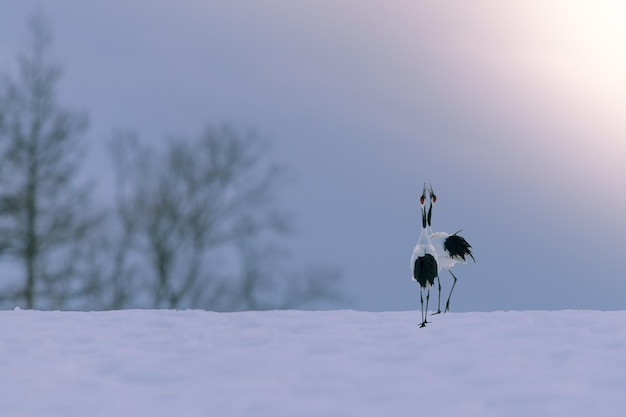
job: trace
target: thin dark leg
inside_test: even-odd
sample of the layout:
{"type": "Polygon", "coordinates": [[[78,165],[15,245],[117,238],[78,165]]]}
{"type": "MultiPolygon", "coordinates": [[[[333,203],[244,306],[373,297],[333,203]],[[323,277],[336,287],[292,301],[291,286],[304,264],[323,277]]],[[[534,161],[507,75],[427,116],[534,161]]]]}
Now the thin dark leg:
{"type": "Polygon", "coordinates": [[[420,295],[421,311],[421,315],[422,321],[420,325],[420,327],[425,327],[426,320],[425,318],[424,311],[424,307],[422,291],[422,287],[420,285],[420,295]]]}
{"type": "Polygon", "coordinates": [[[450,300],[452,293],[453,290],[457,281],[457,277],[453,274],[451,270],[448,270],[453,277],[454,279],[453,286],[452,284],[451,290],[449,294],[448,301],[447,299],[446,305],[445,312],[448,312],[449,310],[450,304],[450,300]]]}
{"type": "Polygon", "coordinates": [[[436,277],[438,284],[438,308],[437,312],[431,314],[433,314],[433,315],[442,313],[441,312],[440,308],[441,300],[441,285],[439,277],[438,276],[436,277]]]}
{"type": "Polygon", "coordinates": [[[430,293],[430,289],[427,289],[426,304],[426,306],[424,318],[424,324],[430,323],[428,321],[427,323],[427,319],[428,305],[430,296],[429,291],[430,293]]]}

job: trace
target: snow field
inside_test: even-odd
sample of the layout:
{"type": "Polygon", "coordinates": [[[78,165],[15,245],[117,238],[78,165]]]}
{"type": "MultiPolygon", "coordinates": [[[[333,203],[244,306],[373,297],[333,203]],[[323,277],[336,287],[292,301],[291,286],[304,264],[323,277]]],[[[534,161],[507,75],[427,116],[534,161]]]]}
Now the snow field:
{"type": "Polygon", "coordinates": [[[458,416],[622,416],[626,405],[626,312],[589,311],[452,313],[428,317],[431,322],[425,329],[418,328],[420,311],[375,313],[351,311],[286,311],[223,313],[196,311],[137,310],[106,312],[47,312],[17,310],[0,312],[0,416],[113,416],[118,417],[159,416],[396,416],[423,415],[458,416]]]}

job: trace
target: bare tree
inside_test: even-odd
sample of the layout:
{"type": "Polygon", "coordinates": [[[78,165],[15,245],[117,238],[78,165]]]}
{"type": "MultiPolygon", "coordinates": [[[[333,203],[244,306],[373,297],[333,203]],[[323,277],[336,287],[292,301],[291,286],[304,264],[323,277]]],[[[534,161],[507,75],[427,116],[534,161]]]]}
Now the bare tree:
{"type": "MultiPolygon", "coordinates": [[[[162,308],[204,308],[214,310],[257,310],[297,305],[285,301],[283,297],[296,296],[303,300],[302,288],[311,289],[313,285],[290,286],[282,261],[286,255],[272,239],[283,235],[289,228],[289,216],[276,209],[275,192],[281,170],[267,159],[267,141],[252,132],[239,132],[227,125],[209,127],[197,140],[170,139],[161,151],[142,145],[134,135],[121,135],[113,144],[113,156],[118,176],[117,211],[123,233],[119,247],[125,247],[119,261],[135,272],[133,283],[139,290],[133,302],[144,306],[162,308]]],[[[314,294],[309,291],[310,298],[330,297],[328,292],[319,291],[314,294]]],[[[302,274],[301,279],[314,279],[302,274]]]]}
{"type": "Polygon", "coordinates": [[[267,158],[267,141],[252,132],[238,131],[227,125],[210,127],[196,140],[169,139],[162,148],[145,146],[134,135],[122,134],[112,146],[117,182],[115,205],[108,217],[95,213],[90,204],[90,188],[79,182],[80,165],[85,155],[83,136],[88,123],[84,114],[67,111],[57,103],[55,90],[62,70],[48,57],[53,37],[42,14],[36,14],[28,21],[32,42],[29,52],[20,56],[18,77],[5,77],[0,84],[0,258],[5,264],[0,283],[0,303],[34,308],[115,309],[134,307],[165,308],[202,308],[216,310],[295,308],[319,301],[337,299],[340,274],[334,270],[309,268],[305,272],[291,273],[285,264],[286,253],[277,242],[289,229],[289,216],[276,209],[276,191],[281,170],[267,158]]]}
{"type": "Polygon", "coordinates": [[[89,214],[89,188],[77,183],[80,164],[85,153],[82,142],[87,120],[85,114],[70,112],[60,107],[56,99],[56,86],[62,71],[49,57],[52,40],[50,28],[42,14],[36,13],[29,19],[30,50],[18,57],[19,71],[17,78],[5,77],[0,92],[0,247],[19,272],[17,278],[12,280],[2,292],[3,299],[31,308],[65,308],[80,298],[88,285],[81,277],[81,260],[87,255],[84,243],[98,218],[89,214]]]}

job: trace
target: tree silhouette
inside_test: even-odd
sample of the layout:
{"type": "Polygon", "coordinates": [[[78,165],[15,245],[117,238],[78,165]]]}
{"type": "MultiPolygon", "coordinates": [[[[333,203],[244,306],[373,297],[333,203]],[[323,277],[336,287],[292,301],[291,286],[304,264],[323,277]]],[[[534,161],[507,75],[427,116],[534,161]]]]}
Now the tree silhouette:
{"type": "Polygon", "coordinates": [[[121,134],[113,144],[113,157],[118,175],[117,211],[123,233],[119,248],[124,248],[119,260],[135,272],[130,283],[140,290],[134,301],[143,300],[146,306],[161,308],[202,308],[214,310],[258,310],[274,308],[294,308],[309,302],[339,298],[339,273],[329,268],[317,268],[318,275],[306,273],[290,273],[285,266],[286,253],[272,237],[280,236],[289,230],[289,216],[277,209],[275,194],[281,170],[267,158],[267,141],[253,133],[239,131],[227,125],[209,126],[199,138],[191,140],[183,139],[169,140],[161,152],[140,143],[135,135],[121,134]]]}
{"type": "Polygon", "coordinates": [[[16,78],[4,77],[0,94],[0,234],[2,254],[13,261],[16,274],[2,293],[2,299],[29,308],[66,308],[80,298],[89,285],[80,275],[81,259],[86,256],[84,242],[89,233],[98,222],[98,218],[89,213],[89,189],[77,181],[80,164],[84,156],[83,135],[87,125],[86,115],[65,110],[57,103],[55,90],[62,70],[49,57],[52,40],[50,28],[42,14],[36,13],[29,19],[30,49],[18,57],[19,72],[16,78]]]}
{"type": "Polygon", "coordinates": [[[4,262],[0,288],[0,306],[46,309],[199,308],[219,311],[282,308],[314,307],[316,303],[340,299],[344,296],[339,288],[340,273],[332,268],[315,265],[293,270],[287,265],[288,254],[281,242],[290,229],[290,216],[278,209],[276,195],[283,171],[268,158],[268,141],[252,131],[238,130],[228,125],[210,126],[197,137],[168,139],[160,146],[148,146],[130,133],[119,134],[111,146],[117,184],[113,207],[96,212],[91,204],[91,187],[81,182],[80,168],[86,154],[84,134],[87,127],[87,115],[66,110],[57,103],[56,88],[62,69],[50,59],[51,31],[45,18],[39,12],[29,19],[30,49],[18,57],[19,71],[16,77],[6,76],[0,83],[0,258],[4,262]]]}

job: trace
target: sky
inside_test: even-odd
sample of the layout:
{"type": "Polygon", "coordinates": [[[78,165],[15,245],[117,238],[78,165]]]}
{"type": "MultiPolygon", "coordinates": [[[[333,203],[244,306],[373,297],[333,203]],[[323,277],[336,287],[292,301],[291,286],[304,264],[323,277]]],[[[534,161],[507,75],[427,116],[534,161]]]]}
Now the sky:
{"type": "MultiPolygon", "coordinates": [[[[434,231],[460,231],[472,245],[477,262],[454,267],[458,279],[451,307],[456,311],[587,308],[592,309],[625,309],[626,278],[620,261],[624,234],[626,141],[626,7],[620,1],[530,1],[524,2],[474,1],[299,1],[279,0],[230,2],[110,0],[85,3],[77,0],[7,0],[0,7],[0,68],[14,68],[16,54],[27,43],[26,17],[39,7],[50,19],[55,37],[54,55],[64,67],[59,100],[68,107],[90,113],[91,173],[99,179],[104,197],[113,173],[104,142],[119,128],[135,128],[143,138],[156,141],[167,135],[197,135],[207,124],[225,122],[250,127],[273,140],[273,157],[289,167],[295,178],[282,192],[280,205],[294,213],[297,233],[288,244],[298,264],[323,263],[342,269],[345,288],[352,300],[336,306],[376,311],[419,309],[419,287],[411,280],[410,257],[421,230],[418,198],[424,182],[431,183],[439,199],[432,218],[434,231]]],[[[442,283],[449,288],[451,277],[443,270],[442,283]]]]}

